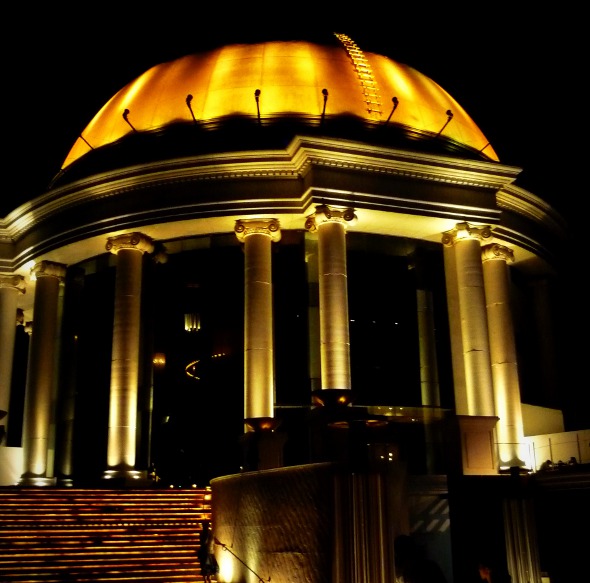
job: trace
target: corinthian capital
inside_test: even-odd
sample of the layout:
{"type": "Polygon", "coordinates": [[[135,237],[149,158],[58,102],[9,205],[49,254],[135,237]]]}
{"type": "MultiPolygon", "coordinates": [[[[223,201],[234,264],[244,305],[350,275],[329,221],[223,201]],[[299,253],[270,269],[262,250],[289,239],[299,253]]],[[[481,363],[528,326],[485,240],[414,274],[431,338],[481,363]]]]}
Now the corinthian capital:
{"type": "Polygon", "coordinates": [[[338,222],[346,226],[357,219],[353,208],[339,208],[330,207],[327,205],[320,205],[316,207],[315,213],[306,219],[305,228],[312,232],[317,230],[318,226],[323,223],[332,222],[338,222]]]}
{"type": "Polygon", "coordinates": [[[116,255],[121,249],[136,249],[144,253],[151,253],[154,249],[154,245],[152,239],[144,234],[135,232],[108,238],[106,245],[106,250],[116,255]]]}
{"type": "Polygon", "coordinates": [[[7,288],[14,289],[24,294],[26,290],[25,280],[23,276],[12,274],[0,274],[0,288],[7,288]]]}
{"type": "Polygon", "coordinates": [[[492,238],[493,234],[492,230],[490,226],[472,226],[465,222],[458,223],[452,230],[443,233],[441,241],[444,246],[453,246],[458,241],[468,239],[476,239],[480,241],[485,241],[492,238]]]}
{"type": "Polygon", "coordinates": [[[509,248],[505,246],[498,244],[490,244],[482,247],[482,261],[484,262],[489,260],[493,260],[497,259],[507,261],[505,262],[510,262],[514,261],[514,255],[513,251],[509,248]]]}
{"type": "Polygon", "coordinates": [[[242,243],[248,235],[257,234],[261,234],[269,236],[273,242],[277,242],[281,239],[280,224],[278,220],[274,219],[242,219],[236,221],[234,230],[237,237],[242,243]]]}

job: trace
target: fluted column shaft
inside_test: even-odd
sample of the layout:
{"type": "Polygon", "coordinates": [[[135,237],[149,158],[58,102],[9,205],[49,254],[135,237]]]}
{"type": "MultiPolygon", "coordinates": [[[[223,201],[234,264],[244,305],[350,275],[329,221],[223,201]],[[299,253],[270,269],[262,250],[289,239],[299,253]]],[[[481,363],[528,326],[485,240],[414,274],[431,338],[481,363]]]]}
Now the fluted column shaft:
{"type": "Polygon", "coordinates": [[[460,319],[460,346],[453,345],[454,361],[460,357],[456,352],[460,348],[463,364],[464,384],[456,383],[455,388],[456,411],[458,415],[483,416],[494,416],[494,405],[486,306],[480,241],[488,239],[493,235],[488,227],[473,227],[465,223],[459,223],[455,229],[444,234],[442,240],[443,244],[452,248],[453,258],[445,261],[445,266],[448,288],[458,301],[458,312],[455,316],[460,319]],[[447,267],[453,267],[452,271],[447,271],[447,267]]]}
{"type": "Polygon", "coordinates": [[[140,332],[141,287],[143,254],[153,250],[152,240],[138,232],[109,238],[105,249],[117,255],[111,373],[107,457],[107,471],[104,477],[135,477],[137,416],[140,332]]]}
{"type": "Polygon", "coordinates": [[[53,481],[47,476],[48,468],[48,453],[52,412],[52,393],[56,360],[58,321],[58,306],[60,286],[65,276],[66,268],[60,264],[44,261],[36,265],[32,271],[36,279],[36,285],[34,303],[34,323],[29,352],[29,361],[27,373],[23,445],[24,453],[24,472],[20,482],[24,485],[49,485],[53,481]]]}
{"type": "Polygon", "coordinates": [[[458,415],[467,415],[468,410],[465,371],[463,360],[463,344],[458,285],[456,274],[457,269],[454,245],[443,245],[443,253],[449,328],[455,404],[455,410],[458,415]]]}
{"type": "Polygon", "coordinates": [[[310,386],[312,392],[321,390],[321,371],[320,338],[319,296],[318,291],[319,287],[318,276],[318,251],[317,238],[309,233],[305,240],[305,257],[309,299],[308,304],[308,321],[309,355],[308,353],[310,386]]]}
{"type": "Polygon", "coordinates": [[[16,319],[18,295],[25,292],[24,277],[17,275],[10,275],[0,274],[0,426],[4,425],[4,431],[0,433],[0,446],[5,444],[2,436],[7,430],[9,419],[9,410],[16,327],[16,319]]]}
{"type": "Polygon", "coordinates": [[[58,405],[56,442],[55,474],[59,484],[70,485],[73,477],[74,468],[73,464],[74,452],[74,430],[76,406],[78,359],[78,343],[79,321],[82,313],[79,304],[84,282],[84,271],[78,268],[68,270],[64,286],[64,310],[62,316],[62,345],[60,363],[60,387],[58,405]]]}
{"type": "Polygon", "coordinates": [[[274,417],[275,384],[274,351],[272,273],[271,251],[272,243],[280,240],[280,227],[278,221],[270,219],[237,220],[235,227],[236,236],[244,243],[245,263],[244,361],[245,369],[244,406],[244,420],[267,419],[274,417]]]}
{"type": "Polygon", "coordinates": [[[440,395],[438,375],[438,368],[436,352],[436,347],[432,291],[425,289],[417,289],[417,310],[420,368],[421,396],[421,401],[422,405],[436,407],[440,406],[440,395]]]}
{"type": "Polygon", "coordinates": [[[424,423],[423,427],[426,446],[426,465],[428,473],[436,473],[435,438],[433,422],[436,418],[435,410],[440,406],[440,392],[436,343],[434,309],[434,305],[430,272],[430,266],[426,256],[419,250],[415,251],[409,264],[415,275],[416,285],[417,324],[418,336],[420,371],[421,403],[423,407],[424,423]]]}
{"type": "Polygon", "coordinates": [[[484,280],[489,333],[491,364],[495,409],[495,414],[499,419],[496,429],[500,467],[524,467],[528,462],[524,444],[524,435],[514,326],[510,300],[510,288],[507,262],[514,259],[512,251],[501,245],[493,244],[483,247],[482,252],[484,280]]]}
{"type": "Polygon", "coordinates": [[[313,216],[308,218],[306,225],[308,229],[318,231],[318,261],[319,283],[321,381],[322,389],[351,389],[349,320],[348,311],[348,291],[346,245],[346,223],[356,218],[351,208],[340,210],[320,205],[313,216]]]}

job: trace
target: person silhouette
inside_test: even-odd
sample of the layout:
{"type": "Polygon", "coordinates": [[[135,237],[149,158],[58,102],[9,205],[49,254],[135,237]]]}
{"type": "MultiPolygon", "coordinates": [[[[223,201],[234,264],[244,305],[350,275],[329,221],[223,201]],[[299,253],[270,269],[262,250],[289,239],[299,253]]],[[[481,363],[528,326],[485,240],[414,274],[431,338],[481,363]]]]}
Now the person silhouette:
{"type": "Polygon", "coordinates": [[[198,552],[198,556],[201,572],[206,583],[212,583],[212,577],[219,572],[219,566],[214,554],[214,539],[211,527],[211,524],[209,520],[201,520],[200,545],[198,552]]]}

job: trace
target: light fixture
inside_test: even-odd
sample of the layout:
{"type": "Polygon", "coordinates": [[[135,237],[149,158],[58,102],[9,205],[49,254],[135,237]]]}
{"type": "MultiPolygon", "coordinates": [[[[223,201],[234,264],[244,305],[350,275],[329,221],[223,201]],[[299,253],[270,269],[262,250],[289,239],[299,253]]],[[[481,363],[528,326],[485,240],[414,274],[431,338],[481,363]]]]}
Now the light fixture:
{"type": "Polygon", "coordinates": [[[165,367],[166,363],[166,355],[163,353],[155,353],[153,356],[152,363],[155,369],[162,369],[165,367]]]}
{"type": "Polygon", "coordinates": [[[199,360],[194,360],[186,365],[185,370],[186,374],[190,377],[195,379],[196,380],[200,380],[200,377],[196,375],[196,370],[197,364],[201,361],[199,360]]]}
{"type": "Polygon", "coordinates": [[[453,118],[454,115],[450,109],[446,110],[447,120],[439,132],[438,131],[437,137],[440,136],[440,135],[453,118]]]}
{"type": "Polygon", "coordinates": [[[193,95],[189,94],[188,94],[185,101],[188,108],[191,114],[193,120],[196,124],[196,119],[192,108],[191,103],[193,99],[193,95]]]}
{"type": "Polygon", "coordinates": [[[328,90],[324,88],[323,90],[322,88],[323,102],[323,109],[321,117],[321,121],[323,122],[324,120],[328,96],[328,90]]]}
{"type": "Polygon", "coordinates": [[[197,313],[186,313],[184,316],[184,327],[186,332],[196,332],[200,330],[201,326],[200,319],[200,315],[197,313]]]}
{"type": "Polygon", "coordinates": [[[124,119],[134,132],[138,131],[136,129],[131,123],[128,118],[130,111],[129,109],[125,109],[122,115],[124,119]]]}
{"type": "Polygon", "coordinates": [[[260,115],[260,110],[259,99],[261,92],[261,90],[260,89],[256,89],[254,94],[257,108],[257,114],[259,125],[261,120],[260,115]]]}
{"type": "Polygon", "coordinates": [[[394,96],[392,99],[393,105],[393,107],[386,121],[386,123],[389,122],[393,114],[397,108],[399,104],[399,102],[398,98],[394,96]]]}

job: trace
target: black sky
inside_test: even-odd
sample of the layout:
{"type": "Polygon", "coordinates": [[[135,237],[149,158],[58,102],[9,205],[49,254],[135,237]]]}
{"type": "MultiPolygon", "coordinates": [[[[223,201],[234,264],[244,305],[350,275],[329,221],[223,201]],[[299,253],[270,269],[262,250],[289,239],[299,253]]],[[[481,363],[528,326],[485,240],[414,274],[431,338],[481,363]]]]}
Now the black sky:
{"type": "MultiPolygon", "coordinates": [[[[586,293],[579,284],[584,274],[582,210],[587,207],[586,162],[582,161],[588,119],[584,77],[587,69],[587,31],[582,30],[586,15],[551,4],[519,2],[414,4],[409,7],[393,2],[271,4],[211,4],[163,2],[149,8],[147,3],[135,5],[123,2],[115,5],[80,3],[78,8],[23,3],[3,9],[4,113],[1,126],[4,132],[3,167],[0,198],[0,218],[25,201],[44,192],[61,165],[73,143],[101,106],[116,92],[153,65],[220,44],[338,32],[349,35],[364,51],[381,53],[415,68],[444,87],[463,107],[484,132],[504,164],[524,168],[516,183],[551,203],[569,221],[572,238],[571,269],[564,277],[572,278],[572,330],[584,335],[574,344],[582,359],[588,355],[586,293]]],[[[579,358],[572,356],[573,369],[579,358]]]]}

